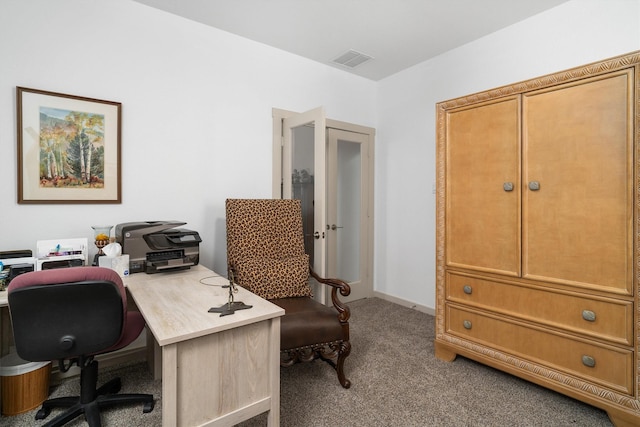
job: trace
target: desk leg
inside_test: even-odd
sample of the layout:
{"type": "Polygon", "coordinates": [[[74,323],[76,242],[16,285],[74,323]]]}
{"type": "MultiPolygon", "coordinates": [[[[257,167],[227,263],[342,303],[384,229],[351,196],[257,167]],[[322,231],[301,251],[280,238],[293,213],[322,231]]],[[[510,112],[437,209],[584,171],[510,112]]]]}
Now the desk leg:
{"type": "Polygon", "coordinates": [[[162,350],[151,332],[147,327],[146,332],[146,358],[148,366],[153,376],[154,380],[158,380],[162,379],[162,350]]]}
{"type": "Polygon", "coordinates": [[[270,359],[269,363],[271,367],[270,377],[271,405],[267,419],[268,427],[276,427],[280,425],[280,325],[281,319],[278,317],[271,320],[270,329],[270,342],[269,349],[270,359]]]}
{"type": "Polygon", "coordinates": [[[178,373],[177,364],[177,344],[170,344],[162,347],[162,423],[163,427],[175,427],[178,425],[177,420],[177,408],[178,402],[177,389],[178,391],[177,380],[178,373]]]}

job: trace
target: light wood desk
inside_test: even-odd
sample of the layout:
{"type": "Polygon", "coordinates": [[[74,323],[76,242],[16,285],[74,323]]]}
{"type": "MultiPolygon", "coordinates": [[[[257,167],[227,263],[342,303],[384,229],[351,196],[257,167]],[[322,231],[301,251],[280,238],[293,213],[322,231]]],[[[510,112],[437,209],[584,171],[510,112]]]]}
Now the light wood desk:
{"type": "MultiPolygon", "coordinates": [[[[215,313],[208,313],[208,308],[220,306],[228,301],[228,289],[220,287],[229,282],[205,267],[198,265],[188,270],[153,274],[137,273],[124,279],[125,286],[144,317],[149,331],[147,359],[156,378],[162,377],[162,412],[163,426],[231,426],[268,410],[268,422],[270,426],[279,426],[280,386],[280,318],[284,313],[283,309],[241,288],[234,298],[254,307],[222,317],[215,313]]],[[[6,290],[0,293],[0,354],[8,352],[11,330],[6,290]]]]}
{"type": "Polygon", "coordinates": [[[280,316],[284,315],[283,309],[241,288],[234,296],[235,300],[254,306],[250,309],[237,311],[232,315],[221,317],[216,313],[209,313],[208,309],[228,302],[228,289],[220,287],[229,281],[204,267],[199,265],[185,271],[153,274],[137,273],[126,278],[124,282],[144,318],[156,344],[153,357],[147,359],[154,362],[152,369],[157,375],[161,364],[162,386],[162,414],[163,426],[231,426],[264,412],[268,412],[268,425],[274,427],[279,425],[280,388],[280,316]]]}

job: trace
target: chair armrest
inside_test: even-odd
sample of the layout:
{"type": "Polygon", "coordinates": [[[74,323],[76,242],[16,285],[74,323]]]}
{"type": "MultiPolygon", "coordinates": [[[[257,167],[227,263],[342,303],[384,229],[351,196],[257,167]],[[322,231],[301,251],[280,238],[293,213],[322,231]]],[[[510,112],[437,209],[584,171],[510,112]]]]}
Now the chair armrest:
{"type": "Polygon", "coordinates": [[[332,304],[339,313],[338,317],[341,322],[347,322],[350,317],[350,309],[338,298],[338,289],[342,296],[349,296],[351,291],[350,287],[347,283],[340,279],[332,278],[321,278],[310,266],[309,270],[312,277],[318,282],[332,287],[331,294],[332,304]]]}

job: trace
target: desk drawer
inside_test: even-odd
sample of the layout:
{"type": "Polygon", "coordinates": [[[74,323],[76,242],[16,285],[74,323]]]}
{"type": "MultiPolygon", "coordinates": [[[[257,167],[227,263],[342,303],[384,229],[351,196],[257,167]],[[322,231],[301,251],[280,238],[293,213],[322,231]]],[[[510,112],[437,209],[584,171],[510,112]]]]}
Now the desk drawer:
{"type": "Polygon", "coordinates": [[[592,342],[572,336],[545,330],[534,326],[500,317],[477,312],[472,309],[446,304],[446,327],[447,333],[458,336],[529,361],[582,378],[587,381],[596,383],[613,390],[631,395],[633,390],[633,351],[592,342]]]}
{"type": "Polygon", "coordinates": [[[560,328],[625,345],[631,346],[633,342],[633,305],[631,301],[618,300],[573,294],[556,290],[488,280],[448,273],[446,285],[446,300],[501,313],[554,327],[560,328]]]}

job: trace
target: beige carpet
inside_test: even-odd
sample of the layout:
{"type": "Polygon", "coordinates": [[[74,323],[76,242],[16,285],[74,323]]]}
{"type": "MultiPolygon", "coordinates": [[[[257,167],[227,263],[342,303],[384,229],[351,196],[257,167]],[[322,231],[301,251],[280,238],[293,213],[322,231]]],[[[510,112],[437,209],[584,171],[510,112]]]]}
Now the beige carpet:
{"type": "MultiPolygon", "coordinates": [[[[461,357],[450,364],[434,358],[434,317],[375,298],[352,302],[351,334],[352,352],[346,362],[346,373],[353,385],[348,391],[340,387],[334,370],[324,363],[299,364],[281,371],[281,427],[349,426],[398,426],[402,427],[419,426],[572,426],[591,427],[612,425],[604,411],[461,357]]],[[[107,370],[101,373],[100,384],[114,376],[122,376],[124,392],[153,393],[158,399],[153,413],[143,415],[141,407],[113,408],[103,412],[103,426],[161,426],[161,384],[153,381],[144,363],[107,370]]],[[[0,418],[0,426],[30,427],[43,424],[34,420],[35,410],[23,415],[0,418]]],[[[77,380],[70,379],[52,391],[54,396],[77,393],[77,380]]],[[[262,415],[242,423],[242,427],[266,426],[266,416],[262,415]]],[[[86,422],[78,420],[68,426],[85,426],[86,422]]]]}

